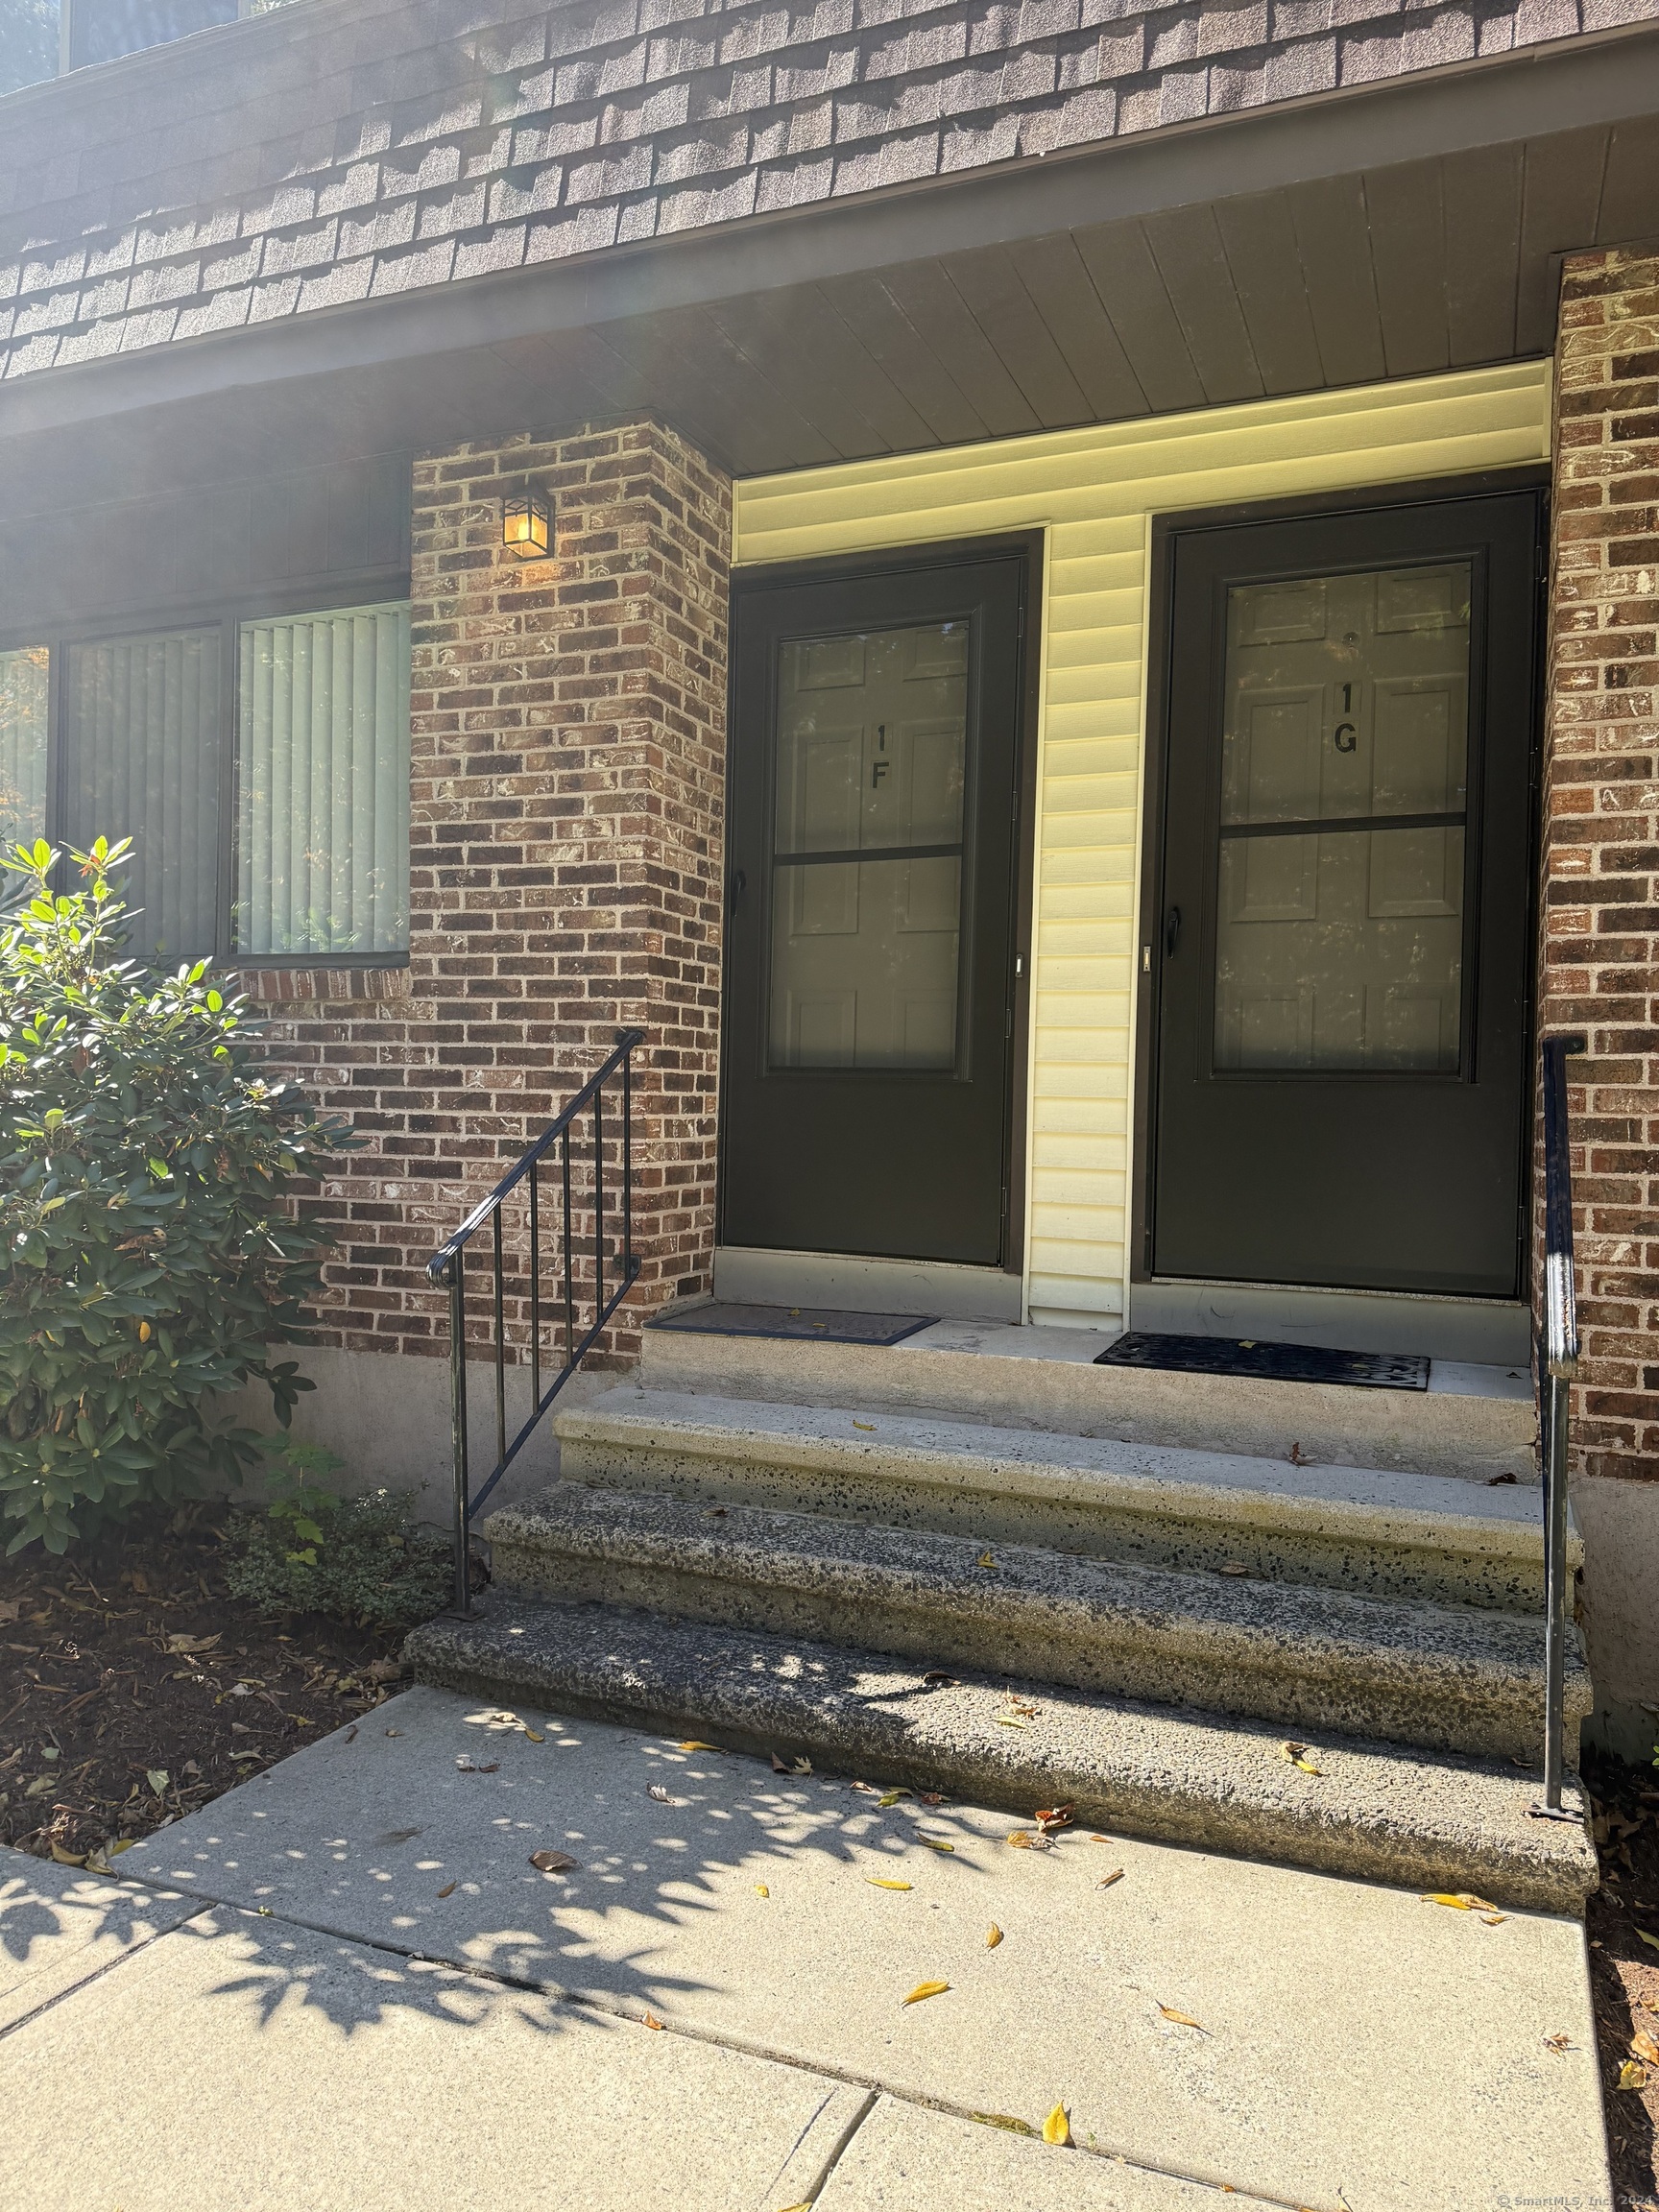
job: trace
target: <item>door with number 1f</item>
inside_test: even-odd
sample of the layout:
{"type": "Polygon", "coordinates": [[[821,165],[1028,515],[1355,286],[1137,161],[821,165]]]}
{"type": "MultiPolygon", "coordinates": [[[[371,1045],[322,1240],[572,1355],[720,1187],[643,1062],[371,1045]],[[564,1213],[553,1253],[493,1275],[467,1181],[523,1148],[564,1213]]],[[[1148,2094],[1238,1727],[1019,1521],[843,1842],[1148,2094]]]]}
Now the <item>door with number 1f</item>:
{"type": "Polygon", "coordinates": [[[1522,1290],[1534,665],[1540,496],[1522,490],[1171,532],[1167,744],[1161,890],[1142,964],[1157,985],[1153,1170],[1145,1252],[1149,1275],[1516,1299],[1522,1290]]]}
{"type": "Polygon", "coordinates": [[[1022,630],[1028,557],[1013,552],[738,584],[734,595],[725,1079],[722,1111],[721,1240],[730,1245],[1002,1265],[1006,1260],[1022,630]]]}

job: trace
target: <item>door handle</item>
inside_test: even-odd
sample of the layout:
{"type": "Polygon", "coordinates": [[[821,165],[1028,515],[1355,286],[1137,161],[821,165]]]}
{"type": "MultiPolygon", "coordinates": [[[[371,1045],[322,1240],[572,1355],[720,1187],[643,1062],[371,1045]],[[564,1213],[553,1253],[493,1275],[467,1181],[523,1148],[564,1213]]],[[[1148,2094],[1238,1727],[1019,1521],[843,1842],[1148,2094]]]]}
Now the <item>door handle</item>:
{"type": "Polygon", "coordinates": [[[746,877],[743,870],[737,869],[733,872],[730,881],[729,894],[729,912],[734,914],[746,888],[746,877]]]}
{"type": "Polygon", "coordinates": [[[1173,956],[1178,946],[1182,924],[1181,909],[1176,904],[1167,910],[1165,926],[1165,950],[1166,956],[1173,956]]]}

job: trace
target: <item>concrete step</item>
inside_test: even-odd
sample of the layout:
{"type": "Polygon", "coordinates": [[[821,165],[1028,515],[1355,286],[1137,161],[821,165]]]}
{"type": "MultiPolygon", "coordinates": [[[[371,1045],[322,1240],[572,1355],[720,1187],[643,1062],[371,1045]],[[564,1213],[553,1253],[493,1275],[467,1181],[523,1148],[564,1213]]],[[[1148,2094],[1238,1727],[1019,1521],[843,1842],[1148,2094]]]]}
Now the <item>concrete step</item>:
{"type": "Polygon", "coordinates": [[[923,1416],[733,1399],[621,1385],[555,1414],[564,1477],[603,1486],[797,1510],[854,1521],[975,1536],[983,1542],[1029,1544],[1190,1573],[1241,1565],[1258,1578],[1530,1613],[1543,1605],[1543,1535],[1538,1490],[1450,1479],[993,1427],[923,1416]]]}
{"type": "MultiPolygon", "coordinates": [[[[561,1483],[485,1521],[496,1581],[522,1594],[645,1606],[669,1615],[906,1654],[935,1664],[978,1666],[1086,1690],[1265,1719],[1292,1732],[1322,1730],[1492,1756],[1536,1756],[1544,1729],[1542,1621],[1467,1607],[1432,1606],[1246,1578],[1190,1575],[1010,1544],[990,1551],[979,1538],[874,1526],[757,1506],[709,1507],[681,1499],[561,1483]]],[[[1588,1678],[1575,1664],[1567,1686],[1570,1739],[1591,1706],[1588,1678]]]]}
{"type": "Polygon", "coordinates": [[[893,1346],[874,1346],[712,1334],[647,1327],[642,1337],[641,1379],[648,1387],[780,1403],[937,1412],[950,1419],[1135,1442],[1487,1481],[1501,1473],[1533,1483],[1535,1421],[1530,1382],[1525,1372],[1432,1363],[1427,1391],[1403,1391],[1097,1366],[1094,1358],[1109,1339],[1086,1331],[943,1321],[893,1346]]]}
{"type": "Polygon", "coordinates": [[[413,1632],[406,1649],[419,1680],[479,1695],[712,1740],[731,1748],[808,1757],[820,1770],[950,1792],[1021,1812],[1070,1802],[1082,1824],[1426,1890],[1472,1891],[1501,1906],[1578,1914],[1598,1877],[1577,1787],[1568,1785],[1569,1822],[1532,1817],[1539,1779],[1511,1766],[1360,1742],[1315,1742],[1310,1775],[1285,1758],[1278,1730],[1181,1710],[1046,1688],[1012,1695],[1003,1677],[977,1674],[929,1683],[915,1667],[830,1645],[670,1619],[614,1606],[534,1603],[493,1590],[473,1619],[442,1618],[413,1632]]]}

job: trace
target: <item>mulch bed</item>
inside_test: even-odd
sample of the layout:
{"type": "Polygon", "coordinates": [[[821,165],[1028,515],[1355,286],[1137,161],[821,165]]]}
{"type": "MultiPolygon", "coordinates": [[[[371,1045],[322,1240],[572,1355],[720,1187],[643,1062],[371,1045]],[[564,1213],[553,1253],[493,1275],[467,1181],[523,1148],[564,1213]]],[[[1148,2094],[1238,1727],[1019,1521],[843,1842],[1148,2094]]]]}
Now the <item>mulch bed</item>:
{"type": "Polygon", "coordinates": [[[119,1850],[380,1702],[400,1675],[397,1634],[361,1630],[312,1615],[264,1621],[226,1592],[222,1576],[224,1509],[196,1505],[54,1558],[34,1548],[0,1566],[0,1841],[61,1863],[118,1863],[119,1850]]]}
{"type": "MultiPolygon", "coordinates": [[[[400,1678],[399,1634],[362,1630],[313,1615],[263,1621],[223,1587],[223,1509],[197,1505],[56,1559],[34,1551],[0,1564],[0,1842],[66,1863],[119,1865],[119,1846],[150,1833],[381,1702],[400,1678]]],[[[1659,2065],[1641,2056],[1643,2036],[1659,2048],[1659,1770],[1593,1755],[1585,1763],[1604,1879],[1588,1911],[1592,1985],[1618,2212],[1659,2212],[1659,2065]]]]}
{"type": "Polygon", "coordinates": [[[1631,1766],[1596,1753],[1586,1757],[1583,1777],[1590,1791],[1603,1880],[1587,1911],[1592,1987],[1617,2212],[1653,2212],[1659,2205],[1659,2064],[1645,2057],[1638,2036],[1659,2049],[1659,1767],[1631,1766]]]}

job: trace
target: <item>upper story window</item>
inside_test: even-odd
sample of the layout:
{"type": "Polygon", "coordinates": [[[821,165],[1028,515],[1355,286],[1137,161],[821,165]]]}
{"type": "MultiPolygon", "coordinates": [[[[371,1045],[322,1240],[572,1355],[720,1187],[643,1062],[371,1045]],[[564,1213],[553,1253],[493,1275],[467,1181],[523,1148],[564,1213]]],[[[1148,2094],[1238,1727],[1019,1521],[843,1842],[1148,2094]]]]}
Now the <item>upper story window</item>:
{"type": "Polygon", "coordinates": [[[266,12],[291,0],[11,0],[0,8],[0,94],[63,73],[181,38],[195,32],[266,12]]]}
{"type": "Polygon", "coordinates": [[[84,850],[100,834],[134,841],[123,895],[135,913],[132,951],[166,967],[207,954],[242,963],[397,959],[408,950],[409,750],[409,606],[402,600],[273,614],[227,609],[214,620],[173,629],[69,638],[0,653],[0,834],[8,844],[44,834],[84,850]]]}

